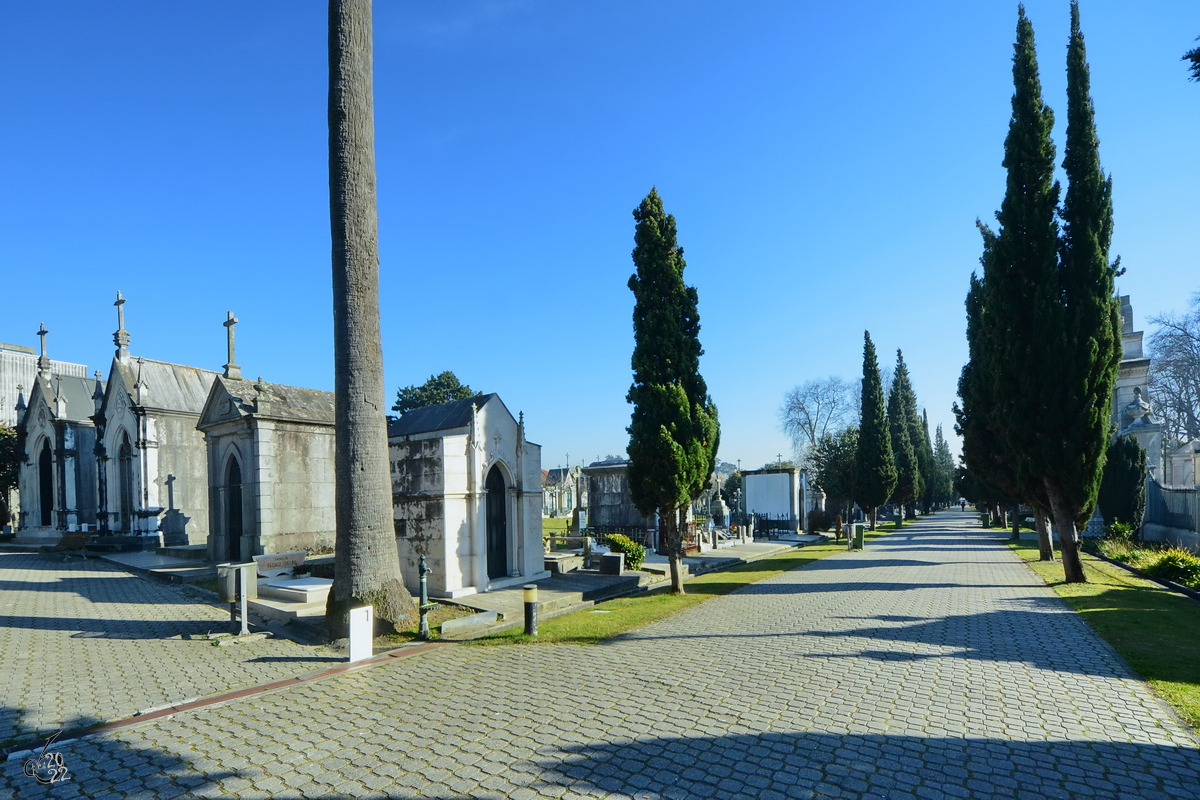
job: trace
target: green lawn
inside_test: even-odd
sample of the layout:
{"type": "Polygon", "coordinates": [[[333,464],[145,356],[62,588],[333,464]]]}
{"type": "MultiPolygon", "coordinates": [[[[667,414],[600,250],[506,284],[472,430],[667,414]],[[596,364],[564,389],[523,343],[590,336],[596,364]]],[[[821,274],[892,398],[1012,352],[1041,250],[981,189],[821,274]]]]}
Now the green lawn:
{"type": "MultiPolygon", "coordinates": [[[[717,572],[709,573],[685,582],[686,595],[674,595],[665,589],[608,601],[596,607],[553,618],[539,623],[539,637],[527,637],[519,627],[470,642],[479,645],[572,643],[583,644],[597,644],[625,632],[636,629],[713,598],[724,595],[747,585],[811,563],[826,556],[845,551],[845,544],[829,542],[782,553],[717,572]]],[[[870,540],[887,532],[883,530],[867,534],[868,548],[870,540]]]]}
{"type": "Polygon", "coordinates": [[[571,515],[552,518],[542,517],[542,529],[543,535],[551,534],[556,535],[566,535],[570,528],[571,520],[571,515]]]}
{"type": "Polygon", "coordinates": [[[1036,542],[1009,542],[1010,546],[1111,645],[1154,690],[1171,704],[1183,719],[1195,729],[1200,729],[1200,635],[1200,604],[1087,554],[1082,556],[1089,583],[1067,585],[1060,562],[1039,562],[1036,542]]]}

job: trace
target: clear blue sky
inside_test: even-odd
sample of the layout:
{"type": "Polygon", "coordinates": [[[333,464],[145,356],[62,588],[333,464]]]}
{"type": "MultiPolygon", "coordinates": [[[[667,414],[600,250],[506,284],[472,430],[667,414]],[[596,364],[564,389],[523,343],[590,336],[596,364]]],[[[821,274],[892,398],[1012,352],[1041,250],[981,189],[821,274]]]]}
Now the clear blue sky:
{"type": "MultiPolygon", "coordinates": [[[[629,416],[632,210],[654,185],[675,217],[701,308],[704,374],[722,415],[722,458],[753,467],[790,450],[777,422],[782,396],[794,384],[831,374],[859,377],[863,328],[869,328],[886,367],[903,348],[920,404],[950,432],[956,379],[965,357],[963,297],[981,249],[974,219],[991,220],[1003,193],[1002,146],[1008,120],[1015,2],[835,3],[789,2],[379,2],[375,11],[377,156],[381,227],[383,339],[389,392],[445,369],[523,412],[546,467],[624,451],[629,416]]],[[[322,2],[99,3],[6,3],[0,27],[0,77],[7,111],[0,120],[0,276],[3,288],[0,340],[34,346],[41,321],[50,329],[50,355],[108,371],[116,290],[124,291],[133,354],[216,369],[224,362],[224,312],[238,315],[238,361],[249,376],[307,387],[333,389],[326,144],[326,6],[322,2]]],[[[1200,230],[1195,191],[1200,173],[1200,84],[1189,82],[1181,57],[1200,33],[1200,3],[1190,0],[1139,3],[1085,0],[1082,7],[1104,167],[1114,175],[1114,249],[1128,269],[1118,289],[1132,295],[1139,328],[1154,313],[1181,309],[1200,284],[1200,230]]],[[[1046,100],[1057,112],[1056,144],[1062,157],[1068,2],[1034,0],[1026,5],[1035,27],[1046,100]]]]}

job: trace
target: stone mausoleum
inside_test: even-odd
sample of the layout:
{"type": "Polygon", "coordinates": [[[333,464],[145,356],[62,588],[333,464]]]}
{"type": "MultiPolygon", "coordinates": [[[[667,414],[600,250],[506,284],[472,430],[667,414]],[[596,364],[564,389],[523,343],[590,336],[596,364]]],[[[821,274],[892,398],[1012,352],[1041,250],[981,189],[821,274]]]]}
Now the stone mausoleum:
{"type": "Polygon", "coordinates": [[[546,576],[541,530],[542,493],[541,447],[525,439],[524,420],[514,418],[497,394],[489,394],[413,410],[389,423],[389,451],[392,481],[395,529],[402,572],[411,592],[418,592],[418,559],[426,556],[430,595],[451,598],[523,584],[546,576]]]}
{"type": "Polygon", "coordinates": [[[787,523],[787,529],[796,534],[803,533],[807,512],[816,507],[816,496],[809,486],[806,472],[795,467],[777,467],[758,470],[747,470],[743,472],[744,508],[755,516],[765,516],[773,520],[787,523]]]}
{"type": "Polygon", "coordinates": [[[205,438],[207,448],[210,502],[209,556],[214,561],[248,561],[252,556],[333,546],[336,537],[334,400],[331,392],[218,376],[214,381],[198,425],[205,438]]]}
{"type": "Polygon", "coordinates": [[[123,299],[118,292],[118,329],[113,338],[117,348],[103,395],[96,398],[95,420],[97,441],[98,519],[102,534],[115,535],[128,542],[142,541],[142,546],[204,544],[208,535],[208,470],[204,438],[196,426],[216,372],[133,356],[129,352],[130,337],[124,326],[123,299]]]}
{"type": "Polygon", "coordinates": [[[224,325],[227,331],[227,360],[223,373],[214,379],[197,426],[206,440],[210,517],[208,552],[212,561],[247,561],[256,556],[333,546],[336,538],[335,490],[335,420],[334,393],[245,379],[235,359],[235,326],[238,321],[230,311],[224,325]]]}
{"type": "MultiPolygon", "coordinates": [[[[86,378],[73,372],[60,375],[46,355],[45,340],[48,330],[41,326],[42,350],[26,403],[23,391],[19,392],[15,408],[19,447],[23,456],[17,470],[19,509],[17,517],[18,542],[25,544],[54,544],[67,532],[96,530],[97,518],[96,465],[94,453],[96,438],[93,420],[93,386],[86,378]]],[[[94,392],[103,392],[103,383],[97,378],[94,392]]]]}

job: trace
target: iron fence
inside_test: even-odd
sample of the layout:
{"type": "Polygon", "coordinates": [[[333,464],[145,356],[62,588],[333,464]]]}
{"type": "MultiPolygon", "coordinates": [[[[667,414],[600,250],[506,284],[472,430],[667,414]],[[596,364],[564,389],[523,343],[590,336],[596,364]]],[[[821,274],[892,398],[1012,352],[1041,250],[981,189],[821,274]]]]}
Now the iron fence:
{"type": "Polygon", "coordinates": [[[798,528],[796,518],[790,514],[771,515],[767,514],[755,514],[754,519],[754,538],[775,538],[784,533],[794,533],[798,528]]]}
{"type": "Polygon", "coordinates": [[[598,526],[589,530],[595,535],[597,543],[607,547],[607,534],[621,534],[648,549],[653,549],[654,531],[641,526],[598,526]]]}
{"type": "Polygon", "coordinates": [[[1148,481],[1147,491],[1145,523],[1154,524],[1197,532],[1197,489],[1165,488],[1153,478],[1148,481]]]}

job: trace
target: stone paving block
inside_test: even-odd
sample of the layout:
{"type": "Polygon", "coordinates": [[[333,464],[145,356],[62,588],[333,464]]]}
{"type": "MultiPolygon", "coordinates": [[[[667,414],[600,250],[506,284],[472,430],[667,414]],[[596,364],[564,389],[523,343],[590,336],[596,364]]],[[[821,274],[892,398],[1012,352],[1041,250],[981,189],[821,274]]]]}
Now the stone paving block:
{"type": "MultiPolygon", "coordinates": [[[[449,647],[375,668],[140,726],[123,734],[63,745],[81,764],[109,759],[111,767],[90,770],[80,796],[102,797],[112,788],[98,777],[122,768],[128,779],[146,777],[145,764],[189,766],[205,774],[189,785],[194,798],[226,785],[286,798],[379,794],[391,797],[649,798],[738,797],[804,798],[1121,797],[1200,798],[1200,760],[1194,739],[1104,643],[991,533],[951,511],[874,541],[867,552],[837,555],[704,604],[599,646],[449,647]]],[[[112,692],[113,706],[143,697],[135,688],[112,692]]],[[[153,669],[152,659],[133,659],[130,674],[153,669]]],[[[9,763],[0,786],[17,777],[9,763]]]]}
{"type": "Polygon", "coordinates": [[[143,709],[266,682],[328,666],[331,654],[284,640],[266,640],[234,647],[213,647],[200,636],[227,628],[229,612],[206,603],[191,587],[169,586],[129,574],[104,561],[73,559],[67,562],[46,554],[2,552],[0,560],[0,607],[6,610],[0,621],[0,705],[0,742],[30,740],[64,728],[128,717],[143,709]]]}

